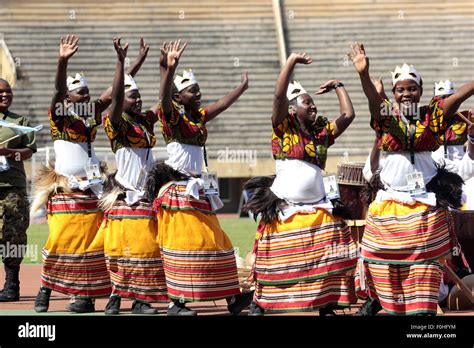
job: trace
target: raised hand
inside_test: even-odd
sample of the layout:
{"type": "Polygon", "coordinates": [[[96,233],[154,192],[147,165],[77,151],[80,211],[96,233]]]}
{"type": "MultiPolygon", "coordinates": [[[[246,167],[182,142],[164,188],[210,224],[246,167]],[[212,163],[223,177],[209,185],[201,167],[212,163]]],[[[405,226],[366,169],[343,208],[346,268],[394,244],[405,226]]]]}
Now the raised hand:
{"type": "Polygon", "coordinates": [[[140,39],[139,55],[143,57],[146,57],[148,53],[150,47],[146,44],[145,45],[144,39],[142,36],[140,39]]]}
{"type": "Polygon", "coordinates": [[[80,38],[74,35],[67,35],[66,38],[62,37],[61,36],[60,43],[60,50],[59,57],[67,60],[74,55],[77,51],[79,47],[78,45],[79,39],[80,38]]]}
{"type": "Polygon", "coordinates": [[[289,58],[293,60],[295,64],[303,64],[307,65],[312,63],[312,61],[311,57],[304,52],[305,53],[301,53],[297,52],[296,53],[292,53],[289,58]]]}
{"type": "Polygon", "coordinates": [[[167,67],[170,69],[175,69],[177,66],[180,58],[182,54],[187,46],[187,42],[182,45],[181,44],[181,40],[179,40],[174,42],[170,42],[167,53],[167,67]]]}
{"type": "Polygon", "coordinates": [[[365,50],[363,44],[358,42],[353,43],[355,44],[351,44],[351,51],[347,55],[354,65],[354,66],[356,70],[359,74],[363,74],[368,73],[369,65],[369,60],[365,52],[365,50]]]}
{"type": "Polygon", "coordinates": [[[319,87],[319,90],[314,94],[317,95],[324,94],[334,89],[334,86],[339,82],[336,80],[329,80],[319,87]]]}
{"type": "Polygon", "coordinates": [[[248,73],[247,71],[242,74],[241,85],[243,89],[243,91],[244,91],[248,89],[248,81],[249,83],[248,77],[248,73]]]}
{"type": "Polygon", "coordinates": [[[168,65],[167,64],[167,59],[169,47],[170,44],[163,42],[162,48],[161,46],[160,49],[161,53],[160,55],[159,64],[161,69],[165,69],[166,70],[168,65]]]}
{"type": "Polygon", "coordinates": [[[127,42],[122,48],[121,43],[121,38],[118,38],[114,37],[113,39],[114,47],[117,53],[117,57],[120,62],[124,62],[125,58],[126,58],[129,44],[127,42]]]}

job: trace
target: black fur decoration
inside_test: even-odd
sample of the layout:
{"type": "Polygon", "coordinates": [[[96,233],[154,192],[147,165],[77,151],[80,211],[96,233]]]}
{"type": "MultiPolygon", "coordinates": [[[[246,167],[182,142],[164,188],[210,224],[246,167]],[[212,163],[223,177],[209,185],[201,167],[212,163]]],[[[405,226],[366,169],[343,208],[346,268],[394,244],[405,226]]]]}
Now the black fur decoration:
{"type": "MultiPolygon", "coordinates": [[[[447,170],[444,165],[437,165],[437,174],[426,186],[426,191],[435,193],[438,207],[458,209],[462,206],[462,186],[464,182],[460,176],[447,170]]],[[[368,206],[375,198],[379,189],[385,189],[380,179],[380,173],[378,170],[372,177],[367,187],[362,190],[361,195],[361,200],[368,206]]]]}
{"type": "Polygon", "coordinates": [[[463,179],[457,174],[446,170],[445,165],[437,165],[437,175],[426,185],[427,191],[435,193],[437,201],[437,207],[459,209],[462,205],[462,187],[464,183],[463,179]]]}
{"type": "Polygon", "coordinates": [[[280,206],[285,202],[276,196],[270,189],[271,186],[275,178],[275,175],[271,176],[263,176],[255,177],[247,181],[244,185],[243,189],[251,192],[251,196],[242,209],[247,212],[252,212],[255,220],[257,220],[257,216],[261,215],[261,221],[268,225],[279,220],[278,214],[280,211],[280,206]]]}
{"type": "Polygon", "coordinates": [[[364,186],[361,191],[361,199],[363,203],[365,206],[369,206],[375,199],[378,191],[382,189],[384,189],[384,185],[382,183],[380,179],[380,172],[378,169],[372,176],[367,186],[364,186]]]}
{"type": "Polygon", "coordinates": [[[170,166],[166,164],[162,161],[156,161],[151,169],[148,173],[146,183],[146,192],[148,199],[152,202],[158,195],[160,188],[164,185],[171,181],[179,181],[186,180],[190,178],[190,176],[174,169],[170,166]]]}
{"type": "Polygon", "coordinates": [[[354,218],[351,213],[347,208],[343,201],[339,199],[332,199],[331,202],[333,206],[332,215],[336,217],[339,217],[345,219],[352,219],[354,218]]]}
{"type": "MultiPolygon", "coordinates": [[[[285,204],[285,201],[277,197],[270,189],[271,186],[275,178],[275,175],[271,176],[265,176],[255,177],[247,181],[244,185],[244,190],[250,192],[251,196],[242,209],[247,212],[252,211],[255,221],[260,214],[262,222],[266,224],[270,224],[275,221],[279,221],[279,212],[281,211],[281,207],[285,204]]],[[[351,214],[342,201],[338,199],[331,200],[334,207],[333,210],[333,215],[345,219],[352,219],[351,214]]]]}

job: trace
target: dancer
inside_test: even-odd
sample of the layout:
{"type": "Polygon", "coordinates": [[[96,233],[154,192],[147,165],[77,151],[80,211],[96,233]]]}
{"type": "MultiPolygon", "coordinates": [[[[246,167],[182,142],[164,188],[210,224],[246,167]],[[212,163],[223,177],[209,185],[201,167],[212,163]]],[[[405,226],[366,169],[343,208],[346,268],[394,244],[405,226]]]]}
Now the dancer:
{"type": "MultiPolygon", "coordinates": [[[[49,236],[43,251],[42,285],[35,301],[35,311],[45,313],[48,309],[51,290],[74,296],[75,301],[68,306],[69,310],[82,313],[95,311],[94,298],[108,296],[111,290],[111,286],[103,249],[103,238],[97,234],[103,215],[98,206],[98,199],[103,191],[100,167],[93,145],[98,127],[101,123],[101,113],[110,105],[111,87],[94,102],[90,104],[90,95],[86,79],[80,74],[67,77],[67,66],[69,59],[79,50],[79,38],[73,35],[69,35],[60,39],[60,51],[56,76],[55,92],[49,111],[49,117],[55,153],[55,168],[45,167],[40,170],[35,186],[35,200],[32,207],[33,212],[47,205],[49,236]]],[[[130,73],[135,74],[139,69],[149,50],[143,43],[142,38],[139,57],[130,68],[130,73]]]]}
{"type": "Polygon", "coordinates": [[[124,62],[127,54],[128,44],[121,46],[120,38],[114,38],[114,46],[117,53],[117,62],[113,84],[111,105],[104,122],[104,127],[116,159],[117,172],[109,177],[106,186],[106,192],[100,202],[106,216],[98,233],[104,237],[104,249],[113,287],[111,296],[106,306],[105,315],[115,315],[120,313],[121,298],[133,298],[132,314],[157,314],[157,309],[150,307],[152,302],[167,302],[165,277],[157,237],[157,220],[151,204],[144,195],[145,173],[152,167],[153,157],[151,150],[157,141],[153,131],[154,125],[158,120],[156,108],[143,112],[140,92],[131,75],[124,75],[124,62]]]}
{"type": "MultiPolygon", "coordinates": [[[[460,117],[457,116],[451,120],[455,121],[451,126],[447,127],[444,133],[440,138],[444,145],[432,153],[432,158],[438,165],[443,167],[452,172],[457,173],[465,180],[472,177],[472,165],[474,162],[469,157],[468,153],[464,153],[464,149],[463,145],[456,145],[466,143],[468,126],[460,117]]],[[[380,184],[379,174],[381,169],[384,165],[384,159],[380,159],[380,147],[383,134],[377,132],[374,146],[366,162],[364,169],[364,176],[368,183],[376,186],[371,188],[368,193],[371,197],[363,197],[370,203],[374,200],[378,189],[384,189],[380,184]]],[[[451,81],[446,80],[435,84],[435,92],[434,97],[445,98],[455,93],[451,81]]],[[[379,302],[369,297],[356,315],[374,315],[382,309],[379,302]]],[[[455,267],[457,275],[469,274],[469,267],[462,257],[453,254],[450,262],[451,267],[455,267]],[[451,260],[456,263],[451,265],[451,260]]],[[[371,79],[378,93],[387,104],[390,104],[384,90],[383,84],[381,79],[371,79]]],[[[446,291],[449,287],[442,282],[441,284],[439,302],[447,295],[446,291]]],[[[365,298],[368,295],[359,289],[358,294],[365,298]]],[[[356,285],[360,286],[359,279],[356,279],[356,285]]],[[[469,112],[462,112],[468,117],[469,112]]],[[[464,194],[468,193],[464,188],[464,194]]]]}
{"type": "Polygon", "coordinates": [[[288,59],[277,81],[273,103],[272,120],[273,131],[272,140],[272,150],[276,163],[276,177],[256,177],[246,183],[245,188],[254,192],[244,208],[261,217],[254,247],[256,258],[254,277],[256,281],[255,298],[251,305],[249,315],[257,316],[269,312],[311,311],[319,307],[319,315],[335,315],[334,309],[349,306],[349,276],[356,266],[357,255],[356,246],[351,237],[348,226],[341,216],[347,216],[336,200],[331,200],[330,191],[324,188],[322,171],[325,167],[328,149],[352,122],[355,116],[351,101],[342,83],[332,79],[321,86],[316,95],[334,91],[338,98],[341,115],[332,121],[317,113],[317,108],[312,98],[297,81],[290,84],[290,77],[296,64],[309,64],[313,61],[306,54],[292,53],[288,59]]]}
{"type": "Polygon", "coordinates": [[[244,92],[248,86],[247,73],[243,75],[241,83],[231,92],[216,102],[206,107],[201,107],[201,94],[199,85],[192,71],[184,71],[183,75],[173,77],[186,45],[178,41],[163,45],[160,63],[161,69],[161,86],[160,90],[161,104],[159,115],[163,136],[166,143],[169,159],[164,163],[156,163],[150,177],[148,188],[150,196],[155,198],[154,205],[158,212],[158,239],[162,251],[168,291],[171,300],[167,315],[196,315],[197,313],[184,305],[188,302],[216,300],[227,298],[229,312],[237,314],[250,304],[252,293],[240,294],[235,255],[232,244],[220,225],[215,213],[223,205],[218,196],[206,194],[204,190],[203,169],[203,146],[205,166],[207,171],[207,161],[205,147],[207,136],[206,124],[231,106],[244,92]]]}
{"type": "MultiPolygon", "coordinates": [[[[0,293],[0,302],[18,301],[20,297],[20,283],[19,279],[20,265],[23,259],[23,254],[22,250],[26,250],[27,236],[26,231],[29,225],[29,204],[26,189],[26,175],[23,162],[31,157],[36,151],[35,132],[23,134],[10,127],[0,127],[0,245],[6,250],[15,250],[19,251],[15,257],[5,254],[1,255],[4,266],[6,277],[3,289],[0,293]]],[[[7,122],[22,126],[30,126],[27,118],[12,112],[9,109],[13,101],[13,93],[10,85],[5,79],[0,79],[0,119],[7,122]]]]}
{"type": "Polygon", "coordinates": [[[452,229],[447,207],[460,208],[462,179],[458,175],[437,167],[431,156],[431,152],[439,147],[439,138],[461,103],[472,95],[474,86],[472,82],[461,87],[458,92],[443,100],[434,97],[429,105],[417,108],[423,90],[421,77],[415,69],[405,64],[392,72],[393,95],[397,104],[387,108],[369,77],[368,59],[362,44],[355,43],[349,56],[359,74],[364,92],[368,99],[372,128],[382,135],[380,146],[386,153],[384,164],[380,172],[380,185],[384,188],[378,191],[375,200],[369,207],[361,250],[361,280],[365,282],[369,296],[379,302],[386,312],[394,314],[436,314],[438,292],[442,273],[440,259],[450,254],[452,229]],[[420,189],[415,189],[417,182],[420,189]]]}
{"type": "MultiPolygon", "coordinates": [[[[432,153],[433,159],[438,163],[445,166],[450,171],[458,173],[462,178],[466,182],[474,176],[474,145],[469,141],[466,148],[465,145],[468,138],[474,134],[472,123],[468,125],[462,117],[456,114],[452,119],[451,123],[440,137],[441,145],[437,150],[432,153]]],[[[447,80],[435,83],[435,98],[445,99],[454,94],[454,86],[451,81],[447,80]]],[[[468,120],[472,118],[472,113],[469,111],[463,111],[461,114],[468,120]]]]}

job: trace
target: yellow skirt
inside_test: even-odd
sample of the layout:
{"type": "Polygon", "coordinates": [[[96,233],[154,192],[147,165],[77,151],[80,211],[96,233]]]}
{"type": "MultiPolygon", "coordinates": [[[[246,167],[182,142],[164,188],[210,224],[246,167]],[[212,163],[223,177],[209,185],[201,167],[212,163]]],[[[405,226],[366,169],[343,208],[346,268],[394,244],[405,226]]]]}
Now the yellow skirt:
{"type": "Polygon", "coordinates": [[[49,232],[49,236],[43,251],[42,285],[56,291],[80,297],[99,297],[108,296],[111,291],[110,279],[107,271],[104,253],[104,241],[98,230],[103,218],[103,213],[97,208],[97,198],[91,193],[75,192],[66,194],[57,194],[50,197],[47,205],[49,232]]]}
{"type": "Polygon", "coordinates": [[[341,306],[348,306],[351,300],[350,295],[350,275],[355,267],[357,259],[357,250],[347,225],[344,220],[336,218],[325,210],[319,209],[313,213],[298,213],[284,221],[277,221],[268,225],[260,225],[257,234],[255,273],[256,285],[256,302],[267,311],[285,312],[302,311],[309,311],[331,304],[341,306]]]}
{"type": "Polygon", "coordinates": [[[225,298],[240,293],[236,262],[234,251],[231,241],[222,229],[215,214],[209,214],[196,210],[175,210],[160,208],[158,212],[158,241],[162,251],[169,298],[186,301],[204,301],[225,298]]]}
{"type": "Polygon", "coordinates": [[[156,216],[152,209],[150,204],[144,203],[131,207],[119,202],[115,207],[108,211],[99,232],[104,238],[104,248],[113,288],[113,293],[121,297],[136,299],[149,302],[164,302],[168,300],[166,289],[165,276],[159,246],[156,241],[157,235],[157,225],[156,216]]]}

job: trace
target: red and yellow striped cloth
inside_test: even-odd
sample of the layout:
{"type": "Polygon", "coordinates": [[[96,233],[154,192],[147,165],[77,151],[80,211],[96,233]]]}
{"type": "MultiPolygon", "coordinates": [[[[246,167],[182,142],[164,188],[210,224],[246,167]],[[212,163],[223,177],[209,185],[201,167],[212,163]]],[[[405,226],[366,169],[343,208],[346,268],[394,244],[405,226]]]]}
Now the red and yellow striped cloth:
{"type": "Polygon", "coordinates": [[[364,262],[364,272],[366,276],[366,280],[367,292],[369,296],[378,300],[385,312],[397,315],[436,314],[440,284],[442,277],[442,269],[441,264],[437,261],[430,261],[422,264],[404,265],[382,264],[368,263],[364,262]]]}
{"type": "Polygon", "coordinates": [[[342,306],[347,306],[350,302],[348,287],[349,281],[347,275],[356,267],[357,257],[356,246],[351,237],[347,224],[342,220],[334,217],[323,209],[319,209],[314,213],[297,213],[284,222],[275,222],[260,229],[257,238],[255,276],[257,284],[256,289],[256,299],[259,306],[268,311],[308,311],[331,304],[342,306]]]}
{"type": "Polygon", "coordinates": [[[412,205],[403,204],[393,201],[385,201],[380,203],[372,203],[369,209],[362,242],[361,254],[364,260],[382,263],[409,264],[431,260],[435,260],[451,252],[451,236],[452,222],[448,210],[441,208],[431,207],[419,202],[412,205]]]}
{"type": "Polygon", "coordinates": [[[166,188],[162,195],[155,199],[153,204],[155,210],[163,209],[172,210],[195,210],[203,212],[207,214],[214,214],[211,205],[209,201],[206,197],[203,190],[199,190],[199,198],[197,199],[191,196],[188,196],[185,194],[186,190],[186,185],[172,184],[166,188]]]}
{"type": "Polygon", "coordinates": [[[79,192],[65,194],[63,193],[51,196],[47,204],[47,213],[49,229],[49,236],[43,250],[42,284],[51,289],[63,293],[80,297],[101,297],[108,296],[112,290],[103,249],[103,238],[97,233],[103,216],[97,205],[97,198],[90,192],[79,192]]]}
{"type": "Polygon", "coordinates": [[[231,241],[222,229],[216,216],[212,210],[209,201],[201,191],[199,200],[184,195],[186,185],[171,184],[155,201],[154,206],[158,213],[158,240],[162,251],[169,298],[187,302],[215,300],[230,297],[240,292],[236,261],[233,247],[231,241]]]}
{"type": "Polygon", "coordinates": [[[113,208],[108,211],[99,232],[104,236],[104,247],[113,288],[112,292],[120,297],[136,299],[149,302],[164,302],[168,301],[164,269],[159,246],[156,241],[157,235],[157,224],[155,212],[149,203],[141,202],[134,206],[127,206],[124,202],[118,201],[113,208]]]}
{"type": "Polygon", "coordinates": [[[356,287],[358,295],[362,297],[367,295],[378,300],[385,311],[392,314],[402,315],[425,314],[436,314],[439,289],[442,273],[442,266],[437,260],[451,253],[453,230],[450,213],[445,209],[433,207],[418,202],[413,205],[404,204],[393,201],[385,201],[380,203],[374,202],[369,207],[366,227],[362,241],[361,252],[363,266],[358,268],[365,281],[365,289],[361,289],[360,283],[361,279],[356,276],[356,287]]]}

